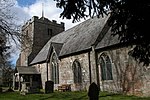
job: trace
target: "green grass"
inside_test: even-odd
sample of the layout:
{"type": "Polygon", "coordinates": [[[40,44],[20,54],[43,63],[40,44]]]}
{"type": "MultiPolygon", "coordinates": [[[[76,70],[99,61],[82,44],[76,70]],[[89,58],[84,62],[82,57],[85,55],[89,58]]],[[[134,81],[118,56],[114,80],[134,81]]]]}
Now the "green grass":
{"type": "MultiPolygon", "coordinates": [[[[43,93],[37,94],[28,94],[23,96],[22,94],[21,96],[19,92],[8,92],[6,93],[1,93],[0,96],[0,100],[88,100],[87,92],[57,92],[46,94],[41,94],[43,93]]],[[[129,96],[118,94],[112,94],[105,92],[100,92],[99,100],[150,100],[150,97],[145,98],[133,96],[129,96]]]]}
{"type": "Polygon", "coordinates": [[[25,95],[20,95],[19,92],[13,92],[9,93],[6,93],[0,94],[0,100],[87,100],[88,98],[86,92],[57,92],[46,94],[28,94],[24,96],[25,95]]]}

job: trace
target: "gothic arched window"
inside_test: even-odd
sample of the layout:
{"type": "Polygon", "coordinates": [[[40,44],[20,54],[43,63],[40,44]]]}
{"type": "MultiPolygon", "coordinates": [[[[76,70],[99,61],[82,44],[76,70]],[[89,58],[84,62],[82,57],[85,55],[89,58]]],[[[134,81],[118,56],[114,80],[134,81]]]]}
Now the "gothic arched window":
{"type": "Polygon", "coordinates": [[[107,55],[103,54],[99,57],[99,62],[101,69],[101,74],[102,80],[113,80],[112,73],[112,65],[110,59],[107,55]]]}
{"type": "Polygon", "coordinates": [[[81,66],[79,62],[80,61],[75,60],[73,63],[72,68],[73,68],[74,82],[75,83],[82,83],[82,73],[81,66]]]}
{"type": "Polygon", "coordinates": [[[59,83],[59,70],[57,57],[55,53],[53,53],[51,59],[51,78],[54,83],[57,84],[59,83]]]}

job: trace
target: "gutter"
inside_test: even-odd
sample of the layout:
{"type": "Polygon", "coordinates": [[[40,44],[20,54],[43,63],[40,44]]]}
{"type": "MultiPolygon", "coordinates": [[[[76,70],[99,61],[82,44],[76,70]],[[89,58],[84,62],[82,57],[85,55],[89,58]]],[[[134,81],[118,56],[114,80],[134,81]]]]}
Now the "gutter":
{"type": "Polygon", "coordinates": [[[64,55],[59,55],[59,59],[65,58],[73,55],[77,55],[85,53],[92,51],[92,48],[90,47],[84,50],[79,51],[68,54],[64,55]]]}

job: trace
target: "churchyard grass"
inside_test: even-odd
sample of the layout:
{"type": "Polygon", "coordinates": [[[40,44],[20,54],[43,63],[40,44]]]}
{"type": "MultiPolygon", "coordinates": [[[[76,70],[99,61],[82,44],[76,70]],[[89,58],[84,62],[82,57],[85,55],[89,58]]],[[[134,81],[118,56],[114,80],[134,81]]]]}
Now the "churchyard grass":
{"type": "MultiPolygon", "coordinates": [[[[47,94],[41,93],[34,94],[20,95],[20,93],[18,92],[10,92],[0,93],[0,100],[88,100],[87,92],[57,92],[59,91],[56,92],[47,94]]],[[[143,97],[129,96],[118,94],[112,94],[105,92],[100,92],[99,100],[150,100],[150,97],[143,97]]]]}

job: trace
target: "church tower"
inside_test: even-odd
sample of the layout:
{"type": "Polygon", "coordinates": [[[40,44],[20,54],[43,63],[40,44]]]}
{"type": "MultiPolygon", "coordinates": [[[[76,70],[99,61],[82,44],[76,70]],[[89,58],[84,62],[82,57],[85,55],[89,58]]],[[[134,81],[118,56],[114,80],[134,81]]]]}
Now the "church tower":
{"type": "Polygon", "coordinates": [[[62,21],[59,25],[55,20],[50,21],[50,20],[42,16],[41,18],[36,17],[38,16],[33,16],[32,19],[28,20],[26,24],[22,26],[22,32],[26,37],[24,38],[24,42],[26,45],[27,46],[22,45],[22,49],[23,49],[20,54],[20,56],[17,62],[17,66],[28,66],[28,64],[32,61],[42,48],[48,41],[50,38],[56,35],[65,30],[64,25],[64,24],[62,21]]]}

